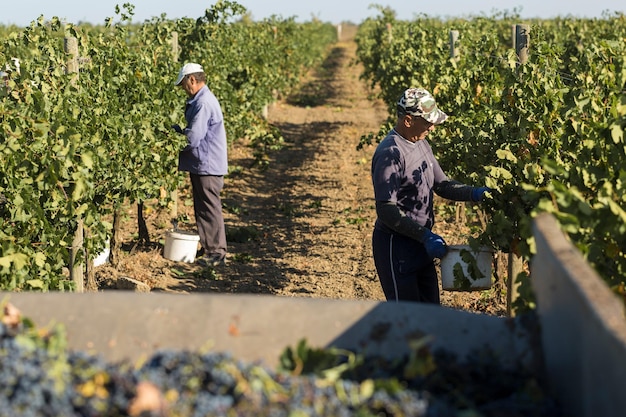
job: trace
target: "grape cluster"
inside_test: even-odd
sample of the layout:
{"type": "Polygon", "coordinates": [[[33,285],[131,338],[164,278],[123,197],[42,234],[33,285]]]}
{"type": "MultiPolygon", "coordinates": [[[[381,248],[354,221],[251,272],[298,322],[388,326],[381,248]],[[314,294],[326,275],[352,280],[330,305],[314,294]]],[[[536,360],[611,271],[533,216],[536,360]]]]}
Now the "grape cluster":
{"type": "Polygon", "coordinates": [[[273,371],[259,363],[242,362],[223,352],[162,351],[154,354],[140,365],[127,362],[109,363],[99,356],[66,349],[62,328],[42,330],[23,320],[10,323],[4,320],[0,325],[0,416],[81,416],[202,417],[213,416],[254,417],[357,416],[401,416],[432,417],[465,415],[491,417],[560,416],[559,409],[554,401],[544,394],[539,380],[526,372],[503,370],[491,354],[476,355],[472,363],[460,363],[454,355],[441,351],[431,353],[424,349],[403,361],[372,357],[346,365],[345,359],[338,355],[332,366],[343,371],[332,376],[315,371],[299,372],[282,369],[273,371]]]}

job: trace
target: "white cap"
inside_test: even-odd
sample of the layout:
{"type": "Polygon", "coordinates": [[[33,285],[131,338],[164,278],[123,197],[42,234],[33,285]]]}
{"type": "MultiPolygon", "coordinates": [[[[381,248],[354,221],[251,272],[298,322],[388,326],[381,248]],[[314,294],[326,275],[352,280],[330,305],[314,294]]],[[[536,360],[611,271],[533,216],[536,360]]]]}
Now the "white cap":
{"type": "Polygon", "coordinates": [[[190,74],[202,72],[204,72],[204,71],[201,65],[196,63],[187,63],[182,67],[180,71],[177,79],[175,83],[176,86],[180,85],[184,77],[190,74]]]}

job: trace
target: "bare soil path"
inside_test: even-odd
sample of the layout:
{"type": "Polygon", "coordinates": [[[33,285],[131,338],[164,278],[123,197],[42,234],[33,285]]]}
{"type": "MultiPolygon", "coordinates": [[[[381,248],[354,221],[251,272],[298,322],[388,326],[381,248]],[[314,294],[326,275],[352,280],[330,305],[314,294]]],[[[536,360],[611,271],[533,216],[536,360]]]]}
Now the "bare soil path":
{"type": "MultiPolygon", "coordinates": [[[[371,257],[371,232],[375,217],[369,167],[374,147],[356,150],[361,136],[378,130],[387,117],[386,105],[371,97],[372,93],[359,78],[362,68],[354,63],[356,44],[350,39],[334,45],[323,65],[308,75],[296,92],[272,105],[267,119],[281,131],[285,146],[271,153],[265,167],[255,166],[252,151],[244,140],[237,140],[229,151],[229,165],[235,170],[226,178],[223,194],[229,251],[229,264],[209,270],[196,265],[169,261],[162,256],[162,244],[151,248],[136,248],[125,253],[117,267],[106,265],[96,269],[96,278],[100,289],[119,288],[120,277],[129,277],[144,284],[144,290],[188,293],[194,292],[250,293],[341,299],[384,300],[371,257]]],[[[502,315],[506,308],[497,289],[489,293],[442,293],[442,303],[447,306],[502,315]]],[[[162,243],[169,225],[168,214],[155,209],[147,220],[152,239],[162,243]]],[[[448,240],[458,237],[461,225],[441,219],[437,230],[448,240]]],[[[188,189],[182,189],[179,198],[179,212],[188,213],[189,225],[194,224],[188,189]]],[[[128,232],[122,238],[131,249],[136,220],[131,215],[126,221],[128,232]]]]}

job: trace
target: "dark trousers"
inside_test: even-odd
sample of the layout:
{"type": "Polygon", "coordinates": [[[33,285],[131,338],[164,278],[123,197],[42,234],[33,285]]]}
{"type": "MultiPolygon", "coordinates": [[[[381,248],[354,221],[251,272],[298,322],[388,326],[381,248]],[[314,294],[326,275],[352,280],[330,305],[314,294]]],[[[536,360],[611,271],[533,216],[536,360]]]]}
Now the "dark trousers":
{"type": "Polygon", "coordinates": [[[388,233],[374,228],[372,243],[374,260],[380,282],[387,301],[411,301],[440,304],[439,287],[434,261],[427,254],[423,244],[403,235],[388,233]]]}
{"type": "Polygon", "coordinates": [[[189,174],[191,179],[195,218],[201,245],[206,255],[226,255],[227,251],[227,246],[225,229],[220,194],[224,184],[224,176],[203,175],[189,174]]]}

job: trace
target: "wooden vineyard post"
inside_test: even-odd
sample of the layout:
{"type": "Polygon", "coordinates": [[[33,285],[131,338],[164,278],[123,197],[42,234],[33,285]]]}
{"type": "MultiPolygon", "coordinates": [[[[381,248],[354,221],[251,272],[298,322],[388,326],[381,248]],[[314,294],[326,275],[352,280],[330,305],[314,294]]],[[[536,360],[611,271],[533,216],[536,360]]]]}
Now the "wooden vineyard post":
{"type": "MultiPolygon", "coordinates": [[[[95,275],[94,264],[93,260],[89,260],[89,250],[87,249],[85,250],[86,272],[86,287],[84,290],[93,292],[97,290],[97,285],[95,279],[95,275]]],[[[84,235],[86,240],[89,241],[91,237],[90,228],[84,228],[84,235]]]]}
{"type": "Polygon", "coordinates": [[[455,221],[458,223],[467,223],[466,207],[465,202],[461,201],[460,202],[456,202],[455,207],[455,221]]]}
{"type": "Polygon", "coordinates": [[[171,37],[172,55],[174,62],[178,62],[179,57],[180,53],[179,49],[178,34],[175,30],[171,33],[172,39],[171,37]]]}
{"type": "MultiPolygon", "coordinates": [[[[508,261],[507,297],[507,313],[509,317],[514,316],[514,312],[512,306],[519,295],[518,289],[519,285],[516,281],[523,268],[523,259],[515,253],[517,242],[513,241],[510,247],[508,261]]],[[[514,44],[518,57],[519,65],[524,65],[528,59],[528,51],[530,39],[529,33],[530,29],[530,25],[518,24],[515,28],[514,44]]]]}
{"type": "MultiPolygon", "coordinates": [[[[170,192],[171,206],[170,215],[172,220],[176,220],[178,216],[178,209],[177,211],[178,203],[178,191],[179,190],[175,189],[170,192]]],[[[178,62],[179,57],[180,53],[178,39],[178,33],[174,31],[171,35],[172,35],[171,44],[172,42],[172,54],[174,62],[178,62]]]]}
{"type": "MultiPolygon", "coordinates": [[[[77,220],[77,224],[70,252],[70,279],[75,285],[75,290],[80,293],[84,292],[84,265],[85,253],[84,249],[83,220],[79,217],[77,220]]],[[[79,75],[78,54],[78,42],[76,37],[66,37],[64,40],[64,52],[68,55],[65,72],[67,74],[73,74],[71,82],[76,87],[79,75]]]]}
{"type": "Polygon", "coordinates": [[[522,272],[523,262],[521,257],[515,254],[514,248],[511,248],[508,255],[507,286],[507,316],[512,317],[515,315],[512,306],[519,295],[519,285],[516,281],[518,275],[522,272]]]}
{"type": "Polygon", "coordinates": [[[70,278],[75,284],[75,290],[80,293],[84,292],[84,274],[83,270],[84,252],[83,225],[83,220],[80,218],[77,222],[77,226],[71,248],[70,253],[70,278]]]}
{"type": "Polygon", "coordinates": [[[109,260],[111,264],[115,267],[119,266],[120,258],[121,243],[120,239],[121,219],[121,209],[118,207],[114,209],[113,216],[113,225],[111,234],[110,245],[110,256],[109,260]]]}
{"type": "Polygon", "coordinates": [[[520,64],[525,64],[528,59],[528,51],[530,40],[530,25],[521,24],[516,25],[515,46],[516,51],[520,64]]]}
{"type": "MultiPolygon", "coordinates": [[[[264,120],[268,120],[269,116],[269,106],[268,104],[264,104],[264,105],[261,112],[261,116],[262,116],[264,120]]],[[[276,26],[272,26],[273,38],[275,41],[278,37],[278,27],[276,26]]]]}
{"type": "Polygon", "coordinates": [[[513,24],[515,25],[511,25],[511,48],[517,51],[516,47],[517,43],[516,41],[517,33],[517,25],[513,24]]]}
{"type": "Polygon", "coordinates": [[[151,243],[148,228],[145,220],[144,213],[144,202],[140,200],[137,204],[137,210],[138,232],[138,238],[141,243],[148,245],[151,243]]]}
{"type": "Polygon", "coordinates": [[[74,74],[72,78],[72,84],[75,85],[78,80],[79,74],[78,49],[78,43],[77,38],[73,37],[65,37],[64,40],[64,52],[68,54],[68,58],[66,62],[66,67],[65,74],[74,74]]]}
{"type": "Polygon", "coordinates": [[[458,46],[459,31],[457,30],[450,30],[449,33],[449,40],[450,58],[454,60],[458,60],[460,56],[460,52],[458,46]]]}

